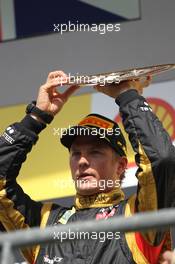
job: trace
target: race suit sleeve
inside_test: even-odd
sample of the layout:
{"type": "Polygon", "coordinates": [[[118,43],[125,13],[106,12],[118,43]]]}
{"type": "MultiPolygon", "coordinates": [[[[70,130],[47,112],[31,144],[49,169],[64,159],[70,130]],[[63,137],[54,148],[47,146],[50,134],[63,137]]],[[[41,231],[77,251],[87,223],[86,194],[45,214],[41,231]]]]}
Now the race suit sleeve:
{"type": "MultiPolygon", "coordinates": [[[[47,210],[46,209],[47,206],[39,202],[33,201],[28,195],[24,193],[22,189],[16,181],[16,178],[19,173],[22,164],[26,159],[27,154],[31,151],[33,145],[37,142],[38,138],[38,134],[41,130],[45,128],[45,125],[38,122],[28,115],[20,122],[10,125],[6,130],[0,137],[0,221],[3,225],[7,231],[9,231],[37,226],[40,226],[43,217],[47,210]]],[[[27,249],[23,252],[27,260],[31,263],[33,262],[34,254],[35,254],[34,249],[27,249]]]]}
{"type": "MultiPolygon", "coordinates": [[[[133,197],[127,202],[131,205],[127,206],[131,211],[131,215],[136,212],[140,212],[151,211],[163,208],[170,207],[175,199],[175,149],[168,134],[146,101],[145,98],[139,95],[136,90],[129,90],[120,95],[116,100],[116,102],[119,106],[124,128],[127,133],[133,149],[135,153],[135,160],[138,167],[136,174],[138,181],[137,197],[133,197]]],[[[163,239],[163,232],[157,232],[153,230],[143,234],[144,238],[152,245],[159,245],[163,239]]]]}

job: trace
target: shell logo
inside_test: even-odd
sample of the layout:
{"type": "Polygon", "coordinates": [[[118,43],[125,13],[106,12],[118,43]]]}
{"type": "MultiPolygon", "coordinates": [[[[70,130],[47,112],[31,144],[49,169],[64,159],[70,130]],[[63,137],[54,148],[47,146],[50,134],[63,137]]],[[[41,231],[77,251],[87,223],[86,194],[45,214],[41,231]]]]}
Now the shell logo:
{"type": "MultiPolygon", "coordinates": [[[[174,141],[175,139],[175,109],[167,102],[166,101],[159,98],[154,98],[150,97],[145,99],[147,100],[153,111],[159,119],[162,122],[163,126],[170,136],[172,141],[174,141]]],[[[120,115],[118,114],[114,119],[114,121],[118,123],[126,140],[127,144],[128,162],[128,168],[136,166],[135,163],[134,154],[134,150],[133,152],[132,147],[129,141],[128,136],[124,130],[121,119],[120,115]]]]}

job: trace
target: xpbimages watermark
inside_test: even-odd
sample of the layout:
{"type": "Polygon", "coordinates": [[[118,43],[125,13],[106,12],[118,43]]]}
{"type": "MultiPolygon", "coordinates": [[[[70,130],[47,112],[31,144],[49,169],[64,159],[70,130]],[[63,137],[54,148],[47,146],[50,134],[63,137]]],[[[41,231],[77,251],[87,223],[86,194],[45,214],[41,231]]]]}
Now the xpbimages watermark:
{"type": "Polygon", "coordinates": [[[116,180],[108,179],[101,179],[97,181],[96,179],[91,179],[89,182],[89,179],[84,179],[83,177],[79,177],[75,180],[71,179],[57,179],[53,181],[54,186],[58,186],[58,188],[63,189],[71,188],[75,186],[76,188],[80,188],[79,189],[84,187],[85,184],[86,186],[86,188],[97,188],[102,191],[106,190],[108,188],[120,188],[120,179],[114,179],[116,180]]]}
{"type": "Polygon", "coordinates": [[[60,85],[64,85],[67,83],[69,83],[69,85],[73,84],[82,85],[82,84],[89,85],[94,85],[92,86],[98,85],[103,86],[113,84],[119,84],[120,82],[120,76],[116,74],[117,75],[110,75],[106,77],[105,75],[81,75],[78,73],[77,73],[74,75],[73,76],[70,72],[67,76],[67,80],[66,82],[64,77],[55,77],[54,79],[59,81],[60,85]]]}
{"type": "Polygon", "coordinates": [[[89,24],[79,23],[79,21],[76,21],[76,23],[74,23],[70,21],[66,22],[68,23],[53,24],[53,31],[55,32],[59,32],[61,35],[66,32],[97,32],[102,35],[106,34],[108,32],[118,32],[122,29],[121,28],[120,24],[103,24],[105,23],[98,24],[92,23],[94,24],[89,24]]]}
{"type": "Polygon", "coordinates": [[[53,237],[54,240],[57,239],[62,242],[68,239],[69,240],[73,240],[77,239],[84,240],[90,239],[95,240],[99,240],[99,242],[105,242],[106,240],[110,240],[114,239],[116,240],[120,239],[120,232],[114,232],[116,233],[110,232],[98,232],[98,233],[94,231],[95,232],[88,232],[80,231],[74,232],[69,229],[68,232],[54,232],[53,237]]]}
{"type": "Polygon", "coordinates": [[[76,135],[77,136],[99,136],[100,138],[104,138],[107,136],[113,136],[111,135],[119,136],[121,132],[120,128],[118,127],[114,129],[112,128],[98,128],[92,127],[89,129],[86,128],[88,127],[80,127],[82,126],[76,127],[71,127],[70,124],[68,128],[53,128],[53,135],[55,136],[59,136],[61,137],[68,134],[68,135],[72,136],[76,135]]]}

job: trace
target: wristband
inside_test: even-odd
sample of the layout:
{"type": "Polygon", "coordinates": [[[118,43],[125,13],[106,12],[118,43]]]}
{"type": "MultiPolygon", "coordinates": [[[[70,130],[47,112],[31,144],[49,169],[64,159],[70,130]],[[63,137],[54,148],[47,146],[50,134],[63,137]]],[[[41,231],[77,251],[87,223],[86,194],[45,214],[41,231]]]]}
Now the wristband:
{"type": "Polygon", "coordinates": [[[36,115],[38,117],[44,122],[47,124],[50,124],[52,121],[54,117],[53,115],[49,114],[46,112],[42,110],[37,107],[36,106],[36,101],[32,101],[31,103],[27,105],[26,110],[26,114],[32,114],[32,113],[36,115]]]}

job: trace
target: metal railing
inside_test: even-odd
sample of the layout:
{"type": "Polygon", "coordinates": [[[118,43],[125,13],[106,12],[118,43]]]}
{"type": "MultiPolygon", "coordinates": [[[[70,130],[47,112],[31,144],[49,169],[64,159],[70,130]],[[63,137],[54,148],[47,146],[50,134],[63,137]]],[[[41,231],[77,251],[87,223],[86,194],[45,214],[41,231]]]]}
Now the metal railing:
{"type": "MultiPolygon", "coordinates": [[[[154,229],[161,229],[166,227],[175,226],[175,209],[163,209],[161,210],[152,212],[138,213],[131,217],[126,218],[122,216],[118,216],[110,218],[106,220],[100,220],[96,221],[92,220],[88,221],[75,222],[70,224],[54,226],[51,226],[41,230],[40,228],[33,228],[25,230],[20,230],[15,232],[5,233],[1,233],[0,240],[0,246],[2,247],[1,264],[10,264],[14,263],[14,251],[18,248],[35,245],[40,245],[49,243],[58,243],[58,236],[54,235],[64,233],[66,237],[65,237],[64,241],[67,241],[71,238],[67,235],[71,232],[75,234],[82,232],[97,232],[95,233],[104,232],[114,231],[121,232],[127,232],[154,229]]],[[[75,239],[79,239],[76,236],[75,239]]]]}

